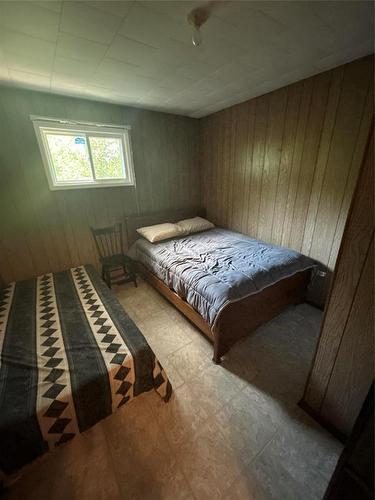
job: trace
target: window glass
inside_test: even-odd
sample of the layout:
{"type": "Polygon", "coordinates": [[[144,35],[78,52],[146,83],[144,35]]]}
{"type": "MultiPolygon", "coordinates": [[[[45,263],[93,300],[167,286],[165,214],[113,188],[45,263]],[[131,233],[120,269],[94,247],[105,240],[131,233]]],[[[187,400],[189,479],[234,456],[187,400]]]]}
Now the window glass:
{"type": "Polygon", "coordinates": [[[120,179],[125,177],[123,159],[122,142],[120,138],[111,138],[93,136],[89,137],[92,158],[96,178],[101,179],[120,179]]]}
{"type": "Polygon", "coordinates": [[[69,182],[79,180],[84,181],[93,179],[85,137],[72,135],[47,134],[46,135],[55,175],[57,181],[62,181],[69,182]]]}

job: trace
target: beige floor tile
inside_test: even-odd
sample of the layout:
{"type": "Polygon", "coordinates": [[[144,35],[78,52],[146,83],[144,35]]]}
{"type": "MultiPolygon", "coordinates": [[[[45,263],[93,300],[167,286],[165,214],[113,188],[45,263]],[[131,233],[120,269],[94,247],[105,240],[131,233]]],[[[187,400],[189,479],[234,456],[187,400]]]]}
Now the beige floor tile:
{"type": "Polygon", "coordinates": [[[305,492],[303,487],[297,482],[293,478],[284,468],[280,460],[275,456],[264,456],[262,453],[257,459],[250,463],[242,473],[227,490],[222,497],[227,500],[306,500],[310,498],[305,492]]]}
{"type": "Polygon", "coordinates": [[[217,413],[231,399],[242,389],[246,387],[244,380],[228,371],[222,365],[216,365],[211,362],[207,365],[205,365],[193,373],[187,382],[194,391],[201,404],[208,408],[211,413],[217,413]]]}
{"type": "Polygon", "coordinates": [[[229,446],[236,451],[244,464],[249,463],[265,446],[273,438],[278,428],[275,415],[266,405],[262,400],[262,395],[259,393],[250,395],[248,391],[244,390],[235,396],[230,402],[226,404],[216,416],[216,421],[229,446]]]}
{"type": "Polygon", "coordinates": [[[213,416],[201,402],[199,396],[191,390],[189,384],[185,384],[179,388],[176,388],[170,401],[166,406],[160,399],[152,406],[152,410],[159,424],[162,428],[171,447],[177,455],[180,453],[180,446],[188,441],[209,418],[213,418],[213,416]]]}
{"type": "MultiPolygon", "coordinates": [[[[177,460],[170,448],[164,432],[151,411],[150,403],[156,401],[151,399],[151,401],[144,400],[142,405],[131,404],[127,406],[116,421],[109,419],[103,422],[104,431],[107,437],[111,456],[113,461],[113,466],[123,498],[140,499],[188,499],[192,498],[191,490],[183,474],[178,465],[177,460]]],[[[162,402],[161,403],[166,411],[168,405],[162,402]]]]}
{"type": "Polygon", "coordinates": [[[211,359],[212,353],[210,353],[208,348],[203,347],[203,344],[199,345],[192,342],[173,353],[168,356],[169,363],[174,366],[185,382],[190,380],[193,375],[199,370],[212,365],[212,361],[211,359]]]}
{"type": "Polygon", "coordinates": [[[21,478],[4,498],[9,500],[72,499],[199,500],[224,498],[231,500],[317,500],[321,498],[342,447],[296,406],[305,381],[319,331],[322,313],[305,304],[290,308],[234,346],[225,356],[220,367],[212,363],[213,346],[191,323],[144,281],[140,280],[138,288],[130,284],[113,287],[125,309],[141,330],[162,363],[175,390],[169,403],[164,403],[153,390],[139,397],[65,446],[49,454],[25,469],[21,478]]]}
{"type": "Polygon", "coordinates": [[[160,357],[159,355],[159,360],[168,376],[169,379],[173,389],[174,390],[182,386],[185,382],[175,366],[171,363],[169,358],[168,356],[164,357],[161,355],[160,357]]]}
{"type": "Polygon", "coordinates": [[[209,420],[199,428],[197,432],[192,433],[191,438],[180,446],[180,450],[178,456],[179,463],[197,500],[220,498],[242,469],[242,463],[235,450],[231,449],[226,442],[214,420],[209,420]]]}
{"type": "Polygon", "coordinates": [[[331,435],[326,432],[313,420],[297,407],[280,428],[272,441],[262,454],[269,463],[276,460],[282,464],[285,471],[300,485],[299,490],[304,492],[305,497],[318,500],[322,498],[329,480],[332,474],[342,447],[331,435]]]}
{"type": "Polygon", "coordinates": [[[112,461],[105,435],[101,427],[97,425],[77,437],[69,443],[55,450],[38,461],[27,467],[19,481],[10,489],[12,499],[42,499],[75,500],[103,499],[119,500],[121,496],[113,468],[112,461]]]}
{"type": "Polygon", "coordinates": [[[157,357],[165,358],[170,354],[171,354],[185,346],[187,346],[191,341],[184,333],[177,324],[171,323],[164,319],[158,317],[153,325],[153,320],[143,324],[142,332],[143,332],[149,344],[154,351],[157,357]]]}

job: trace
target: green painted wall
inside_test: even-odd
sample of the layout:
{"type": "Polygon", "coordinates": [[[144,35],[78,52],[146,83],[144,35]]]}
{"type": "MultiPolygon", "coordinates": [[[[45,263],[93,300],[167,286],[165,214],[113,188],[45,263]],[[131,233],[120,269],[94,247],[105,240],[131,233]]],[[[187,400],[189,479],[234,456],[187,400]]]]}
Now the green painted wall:
{"type": "Polygon", "coordinates": [[[50,271],[56,271],[83,263],[96,263],[96,254],[89,229],[90,225],[99,227],[123,220],[127,215],[200,205],[200,174],[198,158],[199,121],[190,118],[104,103],[0,86],[0,275],[5,282],[26,278],[50,271]],[[48,186],[30,115],[37,115],[126,125],[130,125],[137,187],[124,187],[50,191],[48,186]]]}

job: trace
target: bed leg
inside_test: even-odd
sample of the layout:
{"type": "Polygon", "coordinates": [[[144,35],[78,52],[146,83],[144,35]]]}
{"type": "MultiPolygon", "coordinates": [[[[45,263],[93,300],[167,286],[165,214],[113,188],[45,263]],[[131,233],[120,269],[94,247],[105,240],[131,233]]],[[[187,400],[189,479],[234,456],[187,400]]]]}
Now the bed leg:
{"type": "Polygon", "coordinates": [[[220,352],[219,347],[217,344],[217,340],[215,338],[214,347],[214,352],[213,359],[212,359],[214,363],[218,365],[221,364],[221,355],[218,353],[220,352]]]}

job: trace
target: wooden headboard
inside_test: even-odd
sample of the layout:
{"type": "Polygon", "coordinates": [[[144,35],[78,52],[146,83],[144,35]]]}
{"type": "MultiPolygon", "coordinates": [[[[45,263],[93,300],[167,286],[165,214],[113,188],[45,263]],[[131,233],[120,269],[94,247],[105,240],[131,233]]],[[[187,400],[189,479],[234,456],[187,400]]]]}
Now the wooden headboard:
{"type": "Polygon", "coordinates": [[[136,230],[141,227],[168,222],[174,223],[180,220],[197,216],[205,217],[206,213],[205,209],[201,208],[188,208],[184,209],[181,209],[145,214],[130,216],[125,219],[125,224],[126,242],[128,248],[137,240],[139,236],[136,230]]]}

